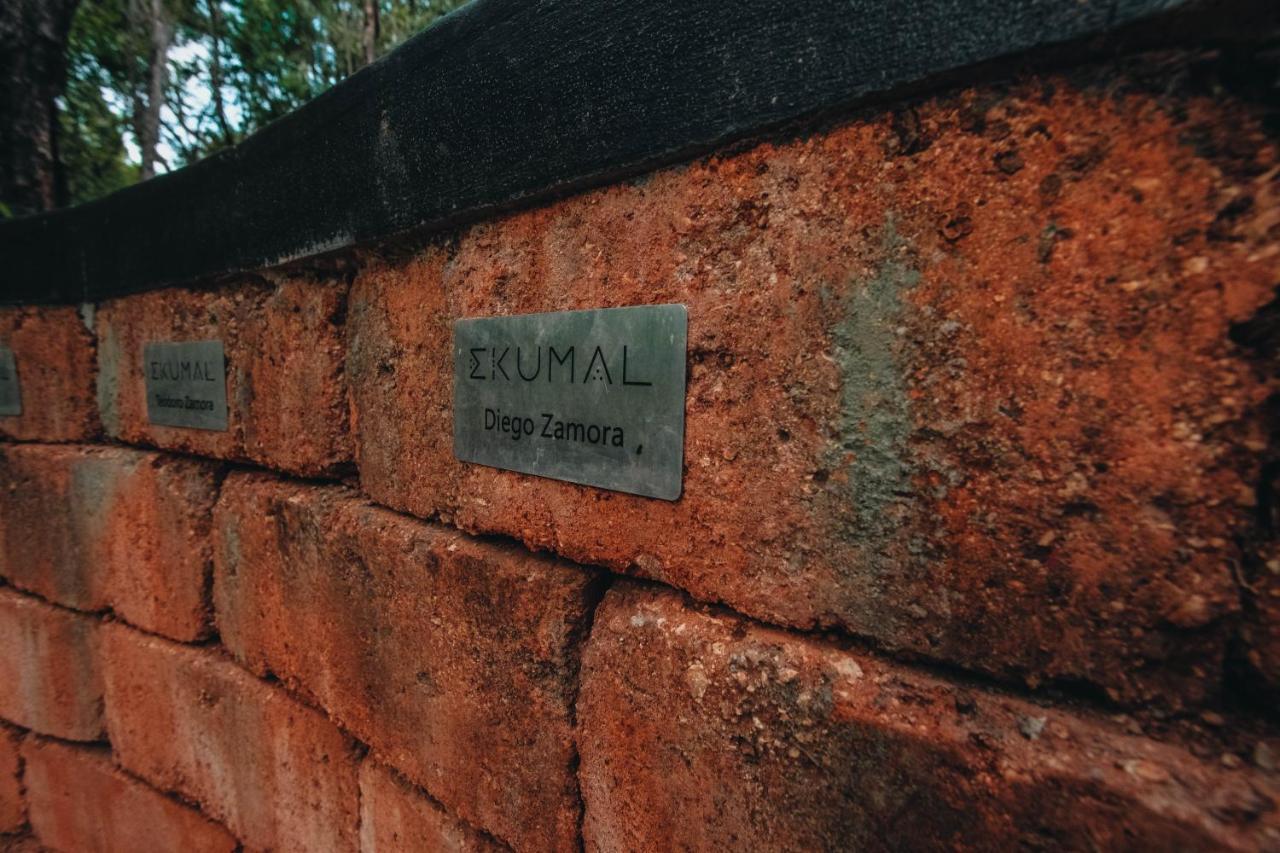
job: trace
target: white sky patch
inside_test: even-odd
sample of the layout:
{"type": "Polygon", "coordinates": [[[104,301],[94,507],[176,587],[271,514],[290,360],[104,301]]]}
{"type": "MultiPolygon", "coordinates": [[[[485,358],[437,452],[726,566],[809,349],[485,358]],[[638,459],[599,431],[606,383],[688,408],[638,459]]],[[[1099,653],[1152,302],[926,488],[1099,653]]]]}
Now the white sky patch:
{"type": "MultiPolygon", "coordinates": [[[[189,124],[196,117],[211,109],[211,88],[208,83],[207,69],[209,61],[209,49],[203,42],[189,41],[174,46],[167,52],[170,63],[185,65],[196,64],[202,72],[192,76],[185,81],[179,96],[189,124]]],[[[158,174],[179,167],[178,154],[171,143],[171,135],[179,140],[180,145],[191,145],[195,141],[167,102],[161,109],[162,132],[157,147],[159,158],[155,167],[158,174]]],[[[236,130],[241,126],[242,116],[234,89],[223,86],[223,102],[228,121],[236,130]]],[[[105,87],[101,90],[104,99],[113,112],[125,118],[131,116],[132,106],[116,92],[105,87]]],[[[128,161],[137,166],[141,161],[141,153],[136,137],[131,128],[125,127],[123,141],[128,161]]]]}

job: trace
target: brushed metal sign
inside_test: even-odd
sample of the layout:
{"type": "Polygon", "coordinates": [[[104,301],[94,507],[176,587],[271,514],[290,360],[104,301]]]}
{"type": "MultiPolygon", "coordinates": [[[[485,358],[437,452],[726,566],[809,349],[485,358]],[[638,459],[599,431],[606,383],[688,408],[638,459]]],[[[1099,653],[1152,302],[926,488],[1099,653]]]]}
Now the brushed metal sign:
{"type": "Polygon", "coordinates": [[[665,500],[677,500],[682,489],[687,313],[684,305],[659,305],[457,320],[454,325],[454,453],[459,460],[665,500]]]}
{"type": "Polygon", "coordinates": [[[22,414],[21,395],[14,354],[10,348],[0,345],[0,416],[18,416],[22,414]]]}
{"type": "Polygon", "coordinates": [[[153,424],[218,431],[227,430],[228,424],[224,353],[222,340],[182,342],[151,342],[144,345],[144,369],[148,419],[153,424]]]}

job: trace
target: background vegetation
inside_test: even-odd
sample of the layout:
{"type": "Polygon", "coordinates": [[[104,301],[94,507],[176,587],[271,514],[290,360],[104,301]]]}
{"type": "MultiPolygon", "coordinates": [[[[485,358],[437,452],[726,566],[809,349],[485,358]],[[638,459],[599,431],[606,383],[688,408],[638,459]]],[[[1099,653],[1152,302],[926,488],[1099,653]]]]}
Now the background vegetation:
{"type": "Polygon", "coordinates": [[[0,42],[11,40],[16,51],[36,39],[45,48],[62,36],[61,55],[17,62],[11,77],[34,76],[25,88],[19,82],[10,94],[14,117],[25,116],[23,98],[43,98],[52,116],[33,115],[30,123],[37,138],[48,123],[48,141],[30,159],[52,170],[52,176],[22,174],[23,147],[32,147],[18,130],[3,148],[15,148],[19,155],[3,158],[9,170],[0,199],[0,216],[89,201],[141,179],[182,166],[235,143],[268,122],[292,110],[377,58],[466,0],[4,0],[15,4],[0,14],[0,42]]]}

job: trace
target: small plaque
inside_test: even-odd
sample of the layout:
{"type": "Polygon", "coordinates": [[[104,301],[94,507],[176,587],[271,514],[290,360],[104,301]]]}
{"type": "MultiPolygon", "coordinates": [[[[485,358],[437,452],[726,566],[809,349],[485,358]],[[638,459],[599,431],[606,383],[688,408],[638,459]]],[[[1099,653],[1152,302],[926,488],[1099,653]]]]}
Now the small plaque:
{"type": "Polygon", "coordinates": [[[678,499],[682,486],[687,324],[687,309],[682,305],[660,305],[457,320],[454,325],[454,454],[460,460],[566,481],[667,500],[678,499]]]}
{"type": "Polygon", "coordinates": [[[20,389],[14,353],[9,347],[0,346],[0,416],[20,416],[22,412],[20,389]]]}
{"type": "Polygon", "coordinates": [[[219,431],[228,429],[228,418],[223,344],[220,340],[186,342],[152,342],[144,345],[144,367],[148,417],[151,424],[219,431]]]}

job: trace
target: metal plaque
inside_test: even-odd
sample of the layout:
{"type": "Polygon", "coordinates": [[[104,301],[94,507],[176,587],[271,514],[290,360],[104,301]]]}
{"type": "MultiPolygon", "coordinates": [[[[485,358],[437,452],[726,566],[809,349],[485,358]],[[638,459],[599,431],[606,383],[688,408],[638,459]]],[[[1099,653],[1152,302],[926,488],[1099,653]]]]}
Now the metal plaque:
{"type": "Polygon", "coordinates": [[[9,347],[0,346],[0,416],[18,416],[22,414],[21,395],[14,354],[9,347]]]}
{"type": "Polygon", "coordinates": [[[661,305],[456,320],[454,327],[454,452],[457,459],[550,478],[668,500],[678,499],[682,486],[687,317],[684,305],[661,305]]]}
{"type": "Polygon", "coordinates": [[[228,429],[224,352],[222,340],[184,342],[152,342],[144,345],[144,367],[148,418],[152,424],[220,431],[228,429]]]}

